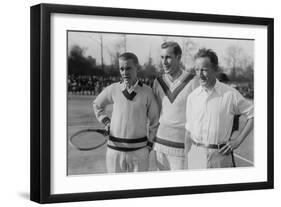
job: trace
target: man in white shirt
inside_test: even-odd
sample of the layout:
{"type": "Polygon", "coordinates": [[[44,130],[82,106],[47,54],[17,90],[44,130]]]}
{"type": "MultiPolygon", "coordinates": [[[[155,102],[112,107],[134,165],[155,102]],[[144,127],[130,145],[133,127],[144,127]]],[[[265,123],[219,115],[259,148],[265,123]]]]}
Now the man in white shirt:
{"type": "Polygon", "coordinates": [[[188,158],[188,168],[192,169],[205,168],[214,168],[233,167],[231,152],[238,148],[253,128],[253,116],[254,106],[248,101],[235,89],[225,84],[220,82],[216,79],[216,75],[218,68],[218,59],[216,53],[212,50],[203,48],[199,50],[195,57],[195,69],[199,79],[200,86],[189,95],[186,106],[186,135],[185,152],[188,158]],[[240,114],[246,117],[247,119],[244,129],[241,129],[240,134],[234,139],[230,139],[232,131],[234,115],[240,114]]]}
{"type": "Polygon", "coordinates": [[[95,100],[93,104],[94,111],[98,120],[105,125],[106,129],[109,129],[109,138],[107,146],[106,161],[107,170],[109,173],[116,172],[132,172],[147,171],[149,166],[149,148],[155,137],[158,125],[159,112],[157,104],[151,88],[138,80],[137,73],[139,67],[137,55],[127,52],[119,56],[119,68],[122,80],[121,82],[111,84],[102,91],[95,100]],[[111,119],[106,110],[106,106],[113,103],[113,109],[111,119]]]}

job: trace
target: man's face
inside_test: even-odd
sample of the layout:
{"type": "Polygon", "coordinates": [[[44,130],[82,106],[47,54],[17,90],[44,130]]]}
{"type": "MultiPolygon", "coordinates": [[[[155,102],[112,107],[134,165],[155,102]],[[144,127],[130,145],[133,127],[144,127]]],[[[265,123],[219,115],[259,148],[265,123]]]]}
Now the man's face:
{"type": "Polygon", "coordinates": [[[214,84],[216,77],[216,72],[214,67],[212,63],[211,62],[209,57],[200,57],[195,60],[195,69],[196,73],[199,78],[199,82],[202,87],[208,88],[214,84]]]}
{"type": "Polygon", "coordinates": [[[169,47],[167,48],[165,48],[161,49],[161,63],[163,67],[165,75],[166,74],[171,74],[169,75],[176,73],[180,68],[179,69],[180,60],[180,56],[176,56],[174,53],[173,48],[169,47]]]}
{"type": "Polygon", "coordinates": [[[121,76],[123,80],[126,85],[131,86],[136,83],[137,77],[137,68],[138,68],[136,64],[130,59],[126,60],[122,59],[119,59],[119,68],[121,76]]]}

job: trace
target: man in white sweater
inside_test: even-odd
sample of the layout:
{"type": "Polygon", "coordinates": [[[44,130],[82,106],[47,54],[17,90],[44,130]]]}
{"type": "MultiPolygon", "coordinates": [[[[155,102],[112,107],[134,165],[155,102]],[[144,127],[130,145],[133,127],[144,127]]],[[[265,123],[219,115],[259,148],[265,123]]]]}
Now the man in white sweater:
{"type": "Polygon", "coordinates": [[[184,143],[185,139],[185,128],[186,116],[185,118],[186,102],[187,98],[193,89],[197,86],[195,81],[192,80],[194,75],[191,74],[181,69],[180,63],[182,51],[177,42],[164,42],[161,46],[161,62],[163,67],[164,73],[161,77],[159,77],[154,81],[153,90],[160,109],[160,117],[159,122],[160,124],[157,133],[153,149],[156,151],[156,164],[157,170],[180,170],[184,169],[185,165],[184,143]]]}
{"type": "Polygon", "coordinates": [[[106,163],[108,173],[123,172],[130,172],[147,171],[149,166],[149,149],[157,131],[159,115],[159,110],[151,88],[139,81],[137,77],[137,72],[139,67],[137,55],[128,52],[122,54],[119,58],[119,68],[122,80],[121,82],[113,83],[102,91],[95,100],[93,104],[94,111],[98,120],[103,123],[110,132],[106,157],[106,163]],[[113,109],[111,119],[106,112],[106,106],[113,103],[113,109]]]}

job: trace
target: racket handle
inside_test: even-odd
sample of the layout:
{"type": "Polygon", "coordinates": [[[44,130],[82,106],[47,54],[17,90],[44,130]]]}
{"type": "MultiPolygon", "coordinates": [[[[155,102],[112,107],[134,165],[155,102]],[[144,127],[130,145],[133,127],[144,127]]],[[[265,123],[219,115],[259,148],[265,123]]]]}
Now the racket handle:
{"type": "Polygon", "coordinates": [[[103,136],[107,136],[109,134],[106,130],[102,129],[97,129],[96,131],[99,133],[105,135],[103,136]]]}
{"type": "Polygon", "coordinates": [[[105,127],[106,135],[106,136],[109,135],[110,131],[110,123],[111,122],[107,123],[105,127]]]}

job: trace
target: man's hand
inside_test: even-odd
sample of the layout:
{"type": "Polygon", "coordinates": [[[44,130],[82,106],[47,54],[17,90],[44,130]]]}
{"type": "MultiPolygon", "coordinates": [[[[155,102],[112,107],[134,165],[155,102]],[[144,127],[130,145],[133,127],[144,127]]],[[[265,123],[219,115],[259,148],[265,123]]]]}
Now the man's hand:
{"type": "Polygon", "coordinates": [[[229,140],[219,151],[221,154],[226,155],[230,153],[234,150],[238,148],[239,147],[241,143],[239,141],[235,140],[229,140]]]}
{"type": "Polygon", "coordinates": [[[157,171],[157,164],[156,151],[152,150],[149,152],[149,171],[157,171]]]}
{"type": "Polygon", "coordinates": [[[147,144],[147,148],[149,151],[150,153],[152,151],[153,147],[153,142],[148,141],[147,144]]]}
{"type": "Polygon", "coordinates": [[[191,138],[190,133],[191,132],[187,131],[185,133],[184,152],[186,156],[187,156],[192,146],[192,142],[191,138]]]}
{"type": "Polygon", "coordinates": [[[105,125],[106,135],[108,135],[110,134],[110,123],[108,123],[105,125]]]}
{"type": "Polygon", "coordinates": [[[239,136],[234,139],[229,140],[224,147],[223,147],[218,151],[223,154],[223,155],[228,154],[232,151],[238,148],[240,145],[245,139],[253,128],[254,119],[252,118],[247,120],[245,126],[240,133],[239,136]]]}

